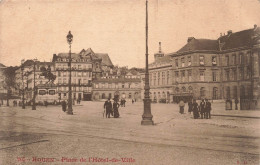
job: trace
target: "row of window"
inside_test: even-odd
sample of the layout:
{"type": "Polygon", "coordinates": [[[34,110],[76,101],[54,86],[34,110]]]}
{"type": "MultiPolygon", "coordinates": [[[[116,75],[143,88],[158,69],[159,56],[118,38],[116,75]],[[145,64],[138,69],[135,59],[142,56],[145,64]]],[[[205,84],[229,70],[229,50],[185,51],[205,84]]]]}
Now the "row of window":
{"type": "Polygon", "coordinates": [[[121,84],[115,83],[97,83],[93,86],[96,88],[138,88],[139,86],[139,84],[137,83],[125,83],[121,84]]]}
{"type": "Polygon", "coordinates": [[[161,92],[152,92],[151,94],[151,98],[154,100],[161,99],[165,99],[170,97],[170,92],[164,92],[164,90],[161,94],[161,92]]]}
{"type": "MultiPolygon", "coordinates": [[[[193,81],[192,74],[192,70],[184,71],[184,70],[182,71],[175,71],[175,81],[178,82],[184,82],[188,81],[189,82],[193,81]],[[188,78],[187,80],[185,76],[187,71],[188,78]]],[[[231,69],[233,70],[225,70],[225,74],[224,81],[237,80],[238,80],[237,75],[237,70],[235,69],[231,69]]],[[[240,68],[239,71],[239,78],[240,80],[249,79],[251,74],[251,71],[249,67],[245,67],[246,71],[244,71],[244,68],[240,68]]],[[[218,81],[218,71],[212,71],[211,81],[215,82],[218,81]]],[[[205,71],[201,70],[199,73],[199,81],[205,81],[205,71]]],[[[208,79],[207,81],[209,81],[208,79]]]]}
{"type": "Polygon", "coordinates": [[[44,90],[39,90],[39,95],[45,95],[49,94],[50,95],[55,95],[56,91],[54,90],[48,90],[42,89],[44,90]]]}
{"type": "MultiPolygon", "coordinates": [[[[185,61],[185,57],[182,57],[180,62],[182,63],[179,65],[179,61],[177,57],[175,60],[175,67],[177,68],[181,67],[185,67],[188,66],[188,67],[192,65],[191,56],[188,56],[187,59],[187,61],[185,61]]],[[[205,60],[204,55],[200,55],[199,58],[199,64],[202,66],[206,65],[205,64],[205,60]]],[[[216,56],[212,56],[212,61],[211,61],[213,66],[216,66],[217,64],[217,58],[216,56]]]]}
{"type": "MultiPolygon", "coordinates": [[[[82,91],[87,92],[91,92],[92,91],[92,87],[78,87],[72,86],[72,91],[80,91],[84,92],[82,91]]],[[[68,91],[69,89],[69,87],[64,87],[66,86],[62,87],[57,87],[57,90],[60,91],[68,91]]]]}
{"type": "Polygon", "coordinates": [[[150,73],[150,74],[149,77],[150,75],[149,81],[150,79],[150,85],[154,86],[159,85],[169,85],[171,83],[170,80],[170,71],[157,71],[159,72],[154,72],[150,73]]]}
{"type": "Polygon", "coordinates": [[[227,66],[232,65],[236,65],[238,64],[243,65],[241,64],[249,65],[251,60],[250,59],[250,52],[246,53],[248,54],[244,54],[242,53],[238,55],[234,54],[230,55],[225,55],[225,65],[227,66]]]}
{"type": "MultiPolygon", "coordinates": [[[[80,69],[78,70],[85,69],[91,69],[92,68],[92,64],[72,64],[72,70],[75,69],[80,69]]],[[[69,69],[69,67],[67,63],[63,64],[58,64],[56,65],[56,69],[69,69]]]]}
{"type": "MultiPolygon", "coordinates": [[[[72,71],[71,74],[72,77],[76,77],[76,76],[80,77],[84,76],[82,77],[92,77],[92,72],[78,72],[72,71]]],[[[69,76],[69,72],[64,71],[60,72],[62,71],[58,71],[57,74],[58,77],[64,76],[63,77],[69,76]]]]}
{"type": "MultiPolygon", "coordinates": [[[[74,62],[88,62],[92,60],[88,59],[73,59],[72,57],[71,61],[74,62]]],[[[62,62],[60,61],[65,62],[69,62],[69,58],[58,58],[57,61],[62,62]]]]}
{"type": "Polygon", "coordinates": [[[224,79],[225,81],[236,80],[241,79],[239,80],[249,79],[251,75],[251,69],[248,67],[244,67],[246,68],[239,68],[239,77],[238,79],[237,73],[237,69],[225,70],[225,79],[224,79]]]}
{"type": "MultiPolygon", "coordinates": [[[[91,80],[85,79],[72,79],[71,82],[72,84],[76,84],[80,85],[83,84],[87,84],[91,83],[91,80]]],[[[58,84],[63,84],[61,83],[66,84],[67,84],[69,80],[70,79],[65,78],[61,79],[63,78],[58,78],[58,84]]]]}
{"type": "MultiPolygon", "coordinates": [[[[98,93],[94,94],[101,99],[102,99],[112,98],[112,93],[108,93],[108,95],[107,95],[104,93],[101,94],[101,98],[100,97],[98,93]]],[[[127,98],[130,99],[134,98],[134,94],[133,96],[132,93],[128,93],[128,97],[127,98]]],[[[122,98],[126,98],[127,97],[126,96],[123,92],[122,97],[122,98]]]]}
{"type": "MultiPolygon", "coordinates": [[[[187,70],[189,71],[182,70],[184,71],[175,71],[175,81],[178,82],[184,82],[186,81],[185,76],[187,74],[185,74],[187,71],[188,78],[188,82],[191,82],[192,80],[192,70],[187,70]]],[[[200,71],[200,81],[204,81],[205,80],[205,76],[204,71],[200,71]]]]}
{"type": "MultiPolygon", "coordinates": [[[[248,54],[242,54],[244,53],[239,54],[239,61],[237,61],[237,55],[232,53],[231,60],[230,59],[230,55],[225,55],[224,63],[224,66],[235,65],[239,64],[243,64],[247,65],[250,64],[250,52],[246,53],[248,54]]],[[[177,57],[175,60],[175,66],[176,68],[183,67],[191,66],[192,64],[191,56],[188,56],[187,59],[187,61],[185,57],[181,57],[180,61],[180,65],[179,63],[179,59],[177,57]]],[[[205,64],[205,59],[204,55],[199,55],[199,64],[202,66],[206,65],[205,64]]],[[[217,66],[217,55],[216,57],[215,55],[211,57],[211,62],[212,66],[217,66]]]]}

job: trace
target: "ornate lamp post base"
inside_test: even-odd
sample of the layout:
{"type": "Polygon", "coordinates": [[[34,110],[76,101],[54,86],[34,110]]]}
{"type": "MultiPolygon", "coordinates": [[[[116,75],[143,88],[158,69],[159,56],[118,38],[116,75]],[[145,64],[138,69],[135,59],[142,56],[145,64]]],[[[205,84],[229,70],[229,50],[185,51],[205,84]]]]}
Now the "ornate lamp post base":
{"type": "Polygon", "coordinates": [[[67,114],[69,115],[73,115],[73,110],[69,108],[68,107],[67,114]]]}
{"type": "Polygon", "coordinates": [[[151,99],[143,99],[144,103],[144,114],[142,116],[143,120],[142,118],[141,125],[154,125],[153,119],[152,121],[153,115],[151,113],[151,99]]]}

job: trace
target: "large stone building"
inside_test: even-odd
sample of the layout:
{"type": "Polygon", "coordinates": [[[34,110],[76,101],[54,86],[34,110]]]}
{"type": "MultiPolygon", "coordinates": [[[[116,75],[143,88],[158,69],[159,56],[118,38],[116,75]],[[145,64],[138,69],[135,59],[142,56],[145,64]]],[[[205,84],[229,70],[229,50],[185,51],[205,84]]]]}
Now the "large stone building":
{"type": "MultiPolygon", "coordinates": [[[[98,79],[98,78],[102,77],[103,68],[108,69],[114,67],[108,55],[99,53],[94,53],[90,47],[89,49],[85,50],[83,49],[79,54],[73,53],[71,54],[72,62],[71,66],[72,68],[71,78],[72,88],[72,98],[76,100],[77,99],[88,101],[92,100],[92,80],[98,79]]],[[[57,90],[60,100],[64,100],[68,99],[68,94],[69,86],[68,88],[69,76],[69,68],[68,64],[69,60],[69,53],[61,53],[57,55],[55,53],[53,56],[53,61],[55,68],[57,78],[56,79],[55,83],[57,86],[57,90]]]]}
{"type": "Polygon", "coordinates": [[[49,80],[45,77],[42,74],[41,68],[43,67],[47,69],[49,68],[52,73],[55,73],[54,66],[55,65],[51,62],[43,62],[31,60],[27,60],[15,71],[16,83],[16,89],[13,94],[21,96],[24,89],[25,101],[29,101],[33,99],[34,87],[34,80],[35,82],[35,89],[37,94],[37,98],[36,98],[38,100],[47,101],[54,100],[48,95],[47,97],[47,94],[51,94],[55,96],[56,94],[56,85],[54,84],[50,85],[46,85],[46,84],[49,80]],[[35,67],[35,80],[34,77],[34,65],[35,67]],[[38,99],[38,98],[42,98],[40,99],[38,99]]]}
{"type": "Polygon", "coordinates": [[[198,99],[206,98],[213,99],[230,99],[239,98],[242,100],[249,99],[253,100],[252,104],[255,104],[260,98],[259,76],[260,68],[259,64],[260,56],[260,28],[255,25],[254,28],[234,33],[232,31],[228,31],[227,35],[220,36],[217,40],[201,39],[197,39],[193,37],[189,37],[186,44],[181,49],[176,52],[167,54],[165,55],[162,53],[155,54],[155,62],[151,64],[149,70],[150,74],[151,98],[154,99],[156,94],[160,96],[162,87],[158,85],[168,76],[163,76],[162,72],[170,72],[171,81],[170,85],[172,89],[170,93],[171,99],[176,103],[180,98],[184,98],[188,99],[192,97],[198,99]],[[164,61],[164,67],[160,65],[164,61]],[[159,90],[153,94],[155,90],[159,90]],[[157,84],[158,87],[154,86],[157,84]]]}
{"type": "Polygon", "coordinates": [[[168,56],[164,56],[164,54],[161,49],[161,41],[159,44],[159,51],[153,55],[155,60],[153,63],[149,64],[149,70],[150,98],[151,98],[153,102],[171,102],[171,98],[170,95],[172,92],[172,67],[171,56],[167,55],[168,56]]]}
{"type": "Polygon", "coordinates": [[[122,72],[126,71],[125,70],[123,71],[119,68],[113,68],[115,69],[111,70],[109,74],[100,78],[93,80],[93,100],[102,100],[110,98],[112,99],[116,98],[117,99],[124,99],[129,101],[133,99],[136,101],[140,101],[141,99],[141,77],[140,73],[134,70],[126,70],[128,73],[123,74],[122,72]]]}

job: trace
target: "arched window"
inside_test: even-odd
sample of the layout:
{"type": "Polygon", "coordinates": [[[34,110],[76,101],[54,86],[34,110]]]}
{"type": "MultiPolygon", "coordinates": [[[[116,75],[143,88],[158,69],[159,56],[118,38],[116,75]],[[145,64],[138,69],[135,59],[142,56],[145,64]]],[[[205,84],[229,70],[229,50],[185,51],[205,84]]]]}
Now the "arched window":
{"type": "Polygon", "coordinates": [[[132,98],[132,94],[130,93],[129,92],[128,98],[131,99],[132,98]]]}
{"type": "Polygon", "coordinates": [[[154,100],[158,99],[157,98],[156,93],[155,91],[154,93],[153,97],[154,95],[154,100]]]}
{"type": "Polygon", "coordinates": [[[234,86],[233,89],[233,98],[237,98],[237,86],[234,86]]]}
{"type": "Polygon", "coordinates": [[[201,87],[200,90],[200,97],[203,98],[205,97],[205,87],[201,87]]]}
{"type": "Polygon", "coordinates": [[[182,87],[182,92],[185,93],[186,92],[186,88],[184,87],[182,87]]]}
{"type": "Polygon", "coordinates": [[[176,94],[177,93],[179,93],[179,88],[177,86],[175,89],[176,94]]]}
{"type": "Polygon", "coordinates": [[[226,98],[230,98],[230,87],[226,87],[226,98]]]}
{"type": "Polygon", "coordinates": [[[217,87],[213,87],[213,98],[214,100],[218,99],[218,88],[217,87]]]}
{"type": "Polygon", "coordinates": [[[102,99],[105,99],[105,93],[102,93],[102,99]]]}
{"type": "Polygon", "coordinates": [[[242,86],[240,86],[240,98],[245,98],[245,88],[242,84],[242,86]]]}
{"type": "Polygon", "coordinates": [[[162,94],[162,98],[164,98],[165,100],[166,96],[165,92],[164,91],[162,94]]]}
{"type": "Polygon", "coordinates": [[[252,95],[252,92],[251,87],[249,84],[247,87],[247,96],[249,99],[252,95]]]}
{"type": "Polygon", "coordinates": [[[187,88],[189,89],[189,93],[192,93],[193,92],[193,88],[190,86],[187,88]]]}

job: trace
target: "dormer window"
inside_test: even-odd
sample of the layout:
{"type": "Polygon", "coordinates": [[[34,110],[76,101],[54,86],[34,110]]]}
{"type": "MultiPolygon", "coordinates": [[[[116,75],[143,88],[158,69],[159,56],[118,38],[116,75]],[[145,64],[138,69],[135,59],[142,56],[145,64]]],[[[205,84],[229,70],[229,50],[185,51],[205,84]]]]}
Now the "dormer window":
{"type": "Polygon", "coordinates": [[[204,67],[204,56],[201,55],[199,58],[199,62],[201,66],[202,64],[204,67]]]}
{"type": "Polygon", "coordinates": [[[216,56],[213,56],[212,59],[212,65],[215,66],[217,65],[216,56]]]}

